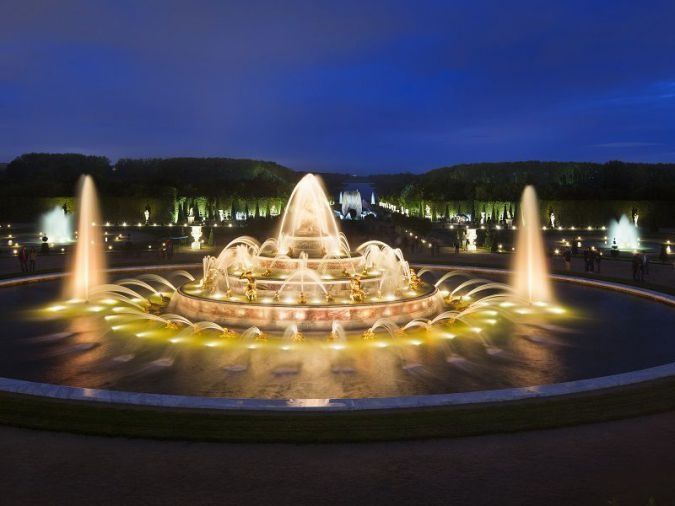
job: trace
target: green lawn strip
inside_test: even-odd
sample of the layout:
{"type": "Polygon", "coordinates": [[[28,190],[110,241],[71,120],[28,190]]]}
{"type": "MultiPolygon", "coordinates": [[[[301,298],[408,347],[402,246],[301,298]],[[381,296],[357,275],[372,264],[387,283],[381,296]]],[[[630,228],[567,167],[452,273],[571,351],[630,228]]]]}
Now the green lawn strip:
{"type": "Polygon", "coordinates": [[[491,433],[538,429],[623,418],[675,409],[675,377],[627,387],[552,398],[477,405],[414,409],[343,412],[231,412],[142,407],[57,400],[10,394],[0,394],[0,423],[28,428],[110,436],[138,437],[164,439],[242,442],[280,442],[303,443],[326,442],[357,442],[467,436],[491,433]]]}

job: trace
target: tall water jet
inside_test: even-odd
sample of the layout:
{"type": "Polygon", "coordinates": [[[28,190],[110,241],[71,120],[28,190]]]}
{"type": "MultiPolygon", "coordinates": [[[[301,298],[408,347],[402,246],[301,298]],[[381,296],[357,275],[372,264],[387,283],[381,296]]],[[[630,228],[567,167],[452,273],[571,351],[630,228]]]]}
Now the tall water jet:
{"type": "Polygon", "coordinates": [[[342,251],[339,236],[339,231],[333,211],[329,204],[319,179],[312,174],[306,174],[295,187],[290,197],[282,219],[277,242],[280,253],[295,257],[303,250],[311,257],[322,257],[327,254],[339,256],[346,252],[342,251]]]}
{"type": "Polygon", "coordinates": [[[516,251],[514,258],[512,284],[516,295],[531,302],[549,301],[553,298],[548,269],[548,263],[545,251],[539,216],[539,207],[534,187],[530,185],[525,188],[522,195],[520,210],[520,225],[517,232],[516,251]]]}
{"type": "Polygon", "coordinates": [[[77,230],[78,235],[65,294],[71,299],[88,300],[91,288],[105,283],[105,263],[103,242],[98,225],[100,221],[99,206],[95,187],[92,177],[84,174],[79,180],[77,198],[78,203],[77,230]]]}

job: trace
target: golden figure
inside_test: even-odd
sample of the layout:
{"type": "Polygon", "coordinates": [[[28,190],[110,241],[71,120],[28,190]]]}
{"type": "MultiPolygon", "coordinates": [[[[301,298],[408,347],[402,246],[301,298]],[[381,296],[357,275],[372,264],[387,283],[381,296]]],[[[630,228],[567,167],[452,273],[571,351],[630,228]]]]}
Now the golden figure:
{"type": "Polygon", "coordinates": [[[251,271],[247,271],[241,274],[240,279],[246,279],[247,281],[245,292],[246,299],[250,302],[255,302],[257,298],[256,282],[252,272],[251,271]]]}
{"type": "Polygon", "coordinates": [[[264,277],[270,277],[271,275],[272,274],[270,269],[269,268],[265,270],[262,275],[264,277]]]}
{"type": "Polygon", "coordinates": [[[178,328],[179,328],[177,323],[173,321],[168,321],[166,324],[165,328],[167,329],[174,330],[178,330],[178,328]]]}
{"type": "Polygon", "coordinates": [[[306,296],[304,292],[302,290],[299,294],[299,296],[298,300],[299,304],[306,304],[307,302],[306,296]]]}
{"type": "Polygon", "coordinates": [[[220,276],[221,272],[218,268],[212,268],[208,270],[207,275],[203,278],[202,283],[202,288],[206,295],[212,295],[216,292],[218,285],[218,280],[220,276]]]}
{"type": "Polygon", "coordinates": [[[304,342],[304,335],[298,330],[293,334],[292,338],[292,342],[295,343],[300,343],[304,342]]]}
{"type": "Polygon", "coordinates": [[[362,333],[362,339],[365,340],[372,340],[375,338],[375,334],[371,327],[362,333]]]}
{"type": "Polygon", "coordinates": [[[409,284],[409,288],[414,291],[418,291],[420,288],[421,284],[421,280],[416,273],[414,269],[410,269],[409,284]]]}
{"type": "Polygon", "coordinates": [[[255,341],[260,342],[265,342],[267,341],[267,337],[264,333],[260,332],[256,335],[255,341]]]}
{"type": "Polygon", "coordinates": [[[353,302],[358,303],[363,302],[366,294],[364,290],[361,287],[361,280],[359,275],[353,275],[350,280],[350,290],[351,288],[350,298],[353,302]]]}
{"type": "Polygon", "coordinates": [[[221,336],[221,337],[226,338],[234,338],[236,335],[236,333],[230,329],[224,327],[221,336]]]}
{"type": "Polygon", "coordinates": [[[332,303],[334,300],[333,296],[328,292],[326,292],[325,295],[325,302],[328,303],[332,303]]]}
{"type": "Polygon", "coordinates": [[[277,303],[278,302],[280,301],[280,295],[279,291],[278,291],[274,293],[273,298],[273,302],[277,303]]]}

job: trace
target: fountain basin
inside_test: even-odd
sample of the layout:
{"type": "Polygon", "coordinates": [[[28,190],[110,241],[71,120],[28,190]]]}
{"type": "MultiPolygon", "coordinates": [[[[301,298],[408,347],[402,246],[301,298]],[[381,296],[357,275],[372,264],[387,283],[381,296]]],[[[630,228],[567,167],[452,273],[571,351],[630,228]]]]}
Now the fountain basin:
{"type": "MultiPolygon", "coordinates": [[[[547,325],[531,327],[532,333],[522,336],[498,325],[490,328],[489,343],[482,343],[478,335],[470,333],[458,336],[413,334],[397,341],[381,336],[372,341],[355,340],[340,346],[315,338],[290,347],[276,341],[250,343],[207,336],[170,340],[158,334],[144,336],[140,328],[109,328],[95,312],[64,319],[51,310],[59,293],[58,281],[63,275],[55,274],[0,282],[0,317],[3,321],[4,337],[0,342],[0,377],[53,385],[52,391],[66,392],[58,386],[70,386],[92,395],[95,388],[104,392],[98,399],[104,399],[108,389],[124,392],[142,402],[146,393],[179,396],[187,407],[190,399],[207,396],[224,406],[317,406],[305,399],[323,399],[326,405],[365,409],[422,406],[449,403],[511,400],[506,390],[518,389],[518,398],[550,392],[552,396],[570,393],[581,383],[584,391],[659,378],[641,371],[675,362],[675,340],[669,338],[668,330],[675,327],[675,297],[621,284],[553,275],[560,302],[568,308],[568,313],[547,325]],[[619,375],[626,375],[619,384],[594,379],[619,375]],[[273,371],[295,369],[296,375],[278,376],[273,371]],[[497,347],[505,352],[499,355],[488,352],[497,347]],[[616,314],[631,314],[631,319],[616,318],[616,314]],[[553,388],[561,382],[571,386],[553,388]],[[334,373],[346,370],[354,371],[350,374],[334,373]],[[404,367],[411,364],[421,364],[416,368],[404,367]]],[[[507,271],[476,268],[460,268],[487,276],[505,276],[507,271]]],[[[166,270],[167,266],[141,268],[142,272],[166,270]]],[[[115,269],[127,277],[134,268],[115,269]]]]}
{"type": "Polygon", "coordinates": [[[304,332],[330,331],[334,321],[338,322],[346,329],[356,330],[369,328],[377,319],[386,318],[400,325],[416,318],[428,318],[438,313],[441,304],[439,291],[434,287],[428,287],[426,291],[418,296],[390,301],[384,299],[380,302],[327,304],[323,302],[304,304],[251,303],[227,300],[215,300],[187,294],[181,286],[173,295],[168,311],[188,317],[193,321],[211,321],[230,328],[245,328],[253,326],[268,330],[283,330],[292,322],[298,323],[304,332]]]}

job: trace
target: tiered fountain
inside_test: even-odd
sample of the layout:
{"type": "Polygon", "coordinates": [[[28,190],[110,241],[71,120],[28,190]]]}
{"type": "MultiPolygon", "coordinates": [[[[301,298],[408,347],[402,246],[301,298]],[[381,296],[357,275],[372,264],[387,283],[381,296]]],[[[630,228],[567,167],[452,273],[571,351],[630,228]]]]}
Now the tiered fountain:
{"type": "Polygon", "coordinates": [[[438,313],[441,306],[441,297],[436,287],[422,281],[405,260],[400,250],[379,241],[367,241],[352,252],[346,237],[340,231],[319,180],[309,173],[295,187],[283,216],[278,236],[260,243],[251,237],[241,237],[228,244],[218,257],[205,257],[202,280],[185,283],[173,296],[169,310],[194,320],[207,320],[231,327],[247,327],[253,325],[266,330],[283,330],[293,322],[303,331],[330,331],[335,321],[346,329],[368,329],[379,319],[385,318],[399,325],[416,318],[427,318],[438,313]]]}

